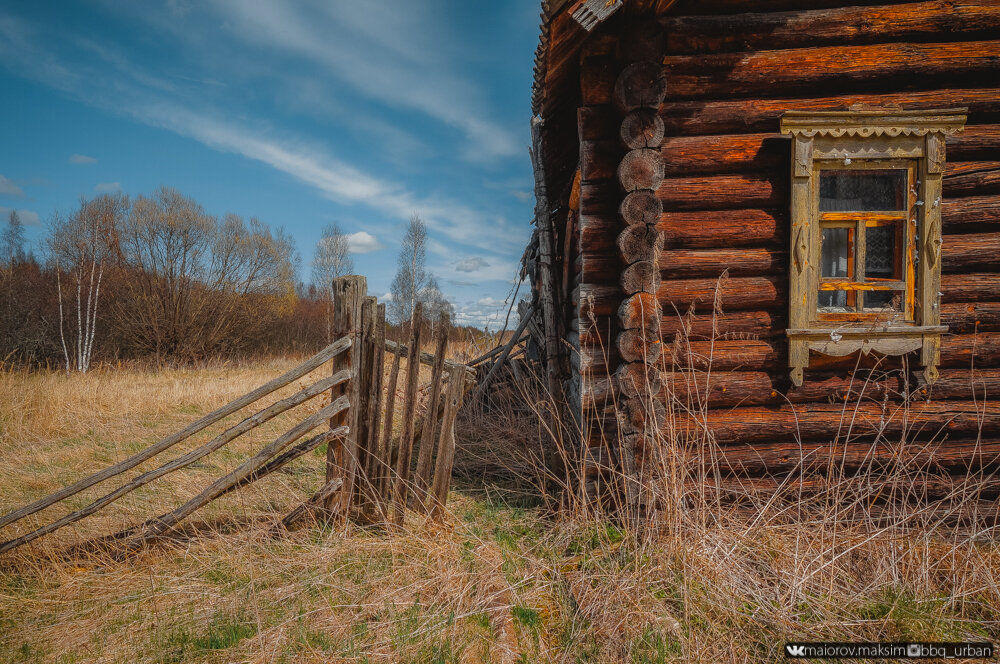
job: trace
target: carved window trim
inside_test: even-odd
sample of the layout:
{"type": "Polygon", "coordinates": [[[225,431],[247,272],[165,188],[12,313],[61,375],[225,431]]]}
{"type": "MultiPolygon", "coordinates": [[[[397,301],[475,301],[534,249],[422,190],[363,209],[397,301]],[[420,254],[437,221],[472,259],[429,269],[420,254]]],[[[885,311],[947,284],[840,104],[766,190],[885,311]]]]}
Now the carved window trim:
{"type": "MultiPolygon", "coordinates": [[[[945,163],[945,137],[963,129],[967,108],[921,111],[786,112],[781,119],[781,133],[792,137],[791,206],[788,361],[792,383],[801,387],[810,351],[839,357],[857,351],[899,355],[920,350],[925,381],[932,383],[937,379],[941,336],[948,328],[940,324],[941,222],[942,177],[945,163]],[[906,228],[902,249],[904,257],[916,250],[918,258],[913,271],[905,275],[906,289],[901,315],[887,318],[884,314],[863,311],[853,315],[834,315],[819,311],[817,293],[822,280],[819,275],[820,252],[819,171],[846,167],[869,168],[906,168],[911,173],[907,185],[914,188],[902,222],[906,228]]],[[[837,288],[850,291],[856,286],[844,283],[837,288]]]]}

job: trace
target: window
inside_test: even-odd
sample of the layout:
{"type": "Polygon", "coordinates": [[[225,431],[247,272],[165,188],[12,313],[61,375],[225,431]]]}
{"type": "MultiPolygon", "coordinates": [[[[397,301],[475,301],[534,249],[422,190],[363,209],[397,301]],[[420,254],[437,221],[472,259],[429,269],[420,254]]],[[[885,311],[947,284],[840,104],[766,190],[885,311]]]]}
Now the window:
{"type": "Polygon", "coordinates": [[[941,202],[945,136],[963,129],[965,108],[939,111],[896,112],[872,111],[815,113],[789,111],[782,117],[781,132],[793,136],[789,329],[789,364],[793,384],[801,387],[810,352],[839,356],[859,351],[898,355],[920,350],[924,379],[929,383],[936,381],[941,332],[939,307],[941,232],[941,202]]]}

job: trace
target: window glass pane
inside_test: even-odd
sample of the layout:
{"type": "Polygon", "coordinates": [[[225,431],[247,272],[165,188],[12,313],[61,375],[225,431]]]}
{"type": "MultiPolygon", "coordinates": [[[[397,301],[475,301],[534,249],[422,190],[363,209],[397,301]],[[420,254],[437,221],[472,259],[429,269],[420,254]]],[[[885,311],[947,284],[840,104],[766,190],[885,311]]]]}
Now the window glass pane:
{"type": "Polygon", "coordinates": [[[900,169],[860,169],[856,170],[825,170],[820,172],[820,196],[819,207],[820,211],[882,211],[905,210],[907,171],[900,169]]]}
{"type": "Polygon", "coordinates": [[[902,300],[902,291],[894,290],[896,291],[867,291],[863,294],[864,300],[864,308],[867,310],[882,310],[899,311],[902,300]]]}
{"type": "Polygon", "coordinates": [[[851,244],[853,232],[848,228],[823,228],[821,243],[821,277],[847,278],[849,274],[849,264],[852,257],[851,244]]]}
{"type": "Polygon", "coordinates": [[[890,279],[896,277],[895,270],[895,256],[896,230],[893,225],[870,226],[865,229],[865,278],[873,278],[890,279]]]}
{"type": "Polygon", "coordinates": [[[848,311],[853,311],[854,308],[848,306],[848,291],[818,291],[818,308],[822,310],[843,312],[848,311]]]}

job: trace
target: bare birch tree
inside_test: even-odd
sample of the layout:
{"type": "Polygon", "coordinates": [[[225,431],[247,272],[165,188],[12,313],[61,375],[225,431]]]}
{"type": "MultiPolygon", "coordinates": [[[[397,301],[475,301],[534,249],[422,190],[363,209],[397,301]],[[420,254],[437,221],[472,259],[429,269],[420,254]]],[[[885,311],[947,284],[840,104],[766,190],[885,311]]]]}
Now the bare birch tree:
{"type": "Polygon", "coordinates": [[[118,229],[129,208],[129,199],[123,194],[103,194],[89,201],[81,199],[79,209],[66,218],[55,216],[48,244],[55,263],[59,304],[60,335],[67,373],[72,369],[84,373],[89,370],[93,353],[101,286],[107,265],[118,250],[118,229]],[[69,307],[64,306],[62,276],[64,271],[69,280],[69,307]],[[65,321],[64,311],[68,308],[71,312],[75,308],[75,324],[65,321]],[[66,342],[65,330],[68,326],[70,333],[70,343],[66,342]],[[75,307],[73,302],[72,289],[75,289],[75,307]]]}
{"type": "Polygon", "coordinates": [[[312,279],[323,301],[326,318],[327,341],[332,343],[333,315],[333,298],[332,285],[334,279],[351,274],[354,268],[350,255],[348,238],[336,223],[330,223],[323,228],[321,237],[316,245],[312,267],[312,279]]]}
{"type": "Polygon", "coordinates": [[[411,319],[413,310],[422,290],[427,287],[428,275],[425,267],[427,234],[425,224],[415,213],[410,219],[401,244],[397,272],[390,287],[391,299],[389,306],[390,319],[401,326],[411,319]]]}

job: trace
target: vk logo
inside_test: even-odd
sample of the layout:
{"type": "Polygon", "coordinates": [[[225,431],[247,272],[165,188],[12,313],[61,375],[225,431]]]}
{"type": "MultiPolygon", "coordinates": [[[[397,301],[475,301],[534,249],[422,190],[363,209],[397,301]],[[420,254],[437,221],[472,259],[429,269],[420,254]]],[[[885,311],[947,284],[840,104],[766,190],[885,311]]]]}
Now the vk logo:
{"type": "Polygon", "coordinates": [[[786,644],[785,648],[786,650],[786,654],[791,657],[801,657],[805,656],[805,646],[801,645],[796,645],[786,644]]]}

